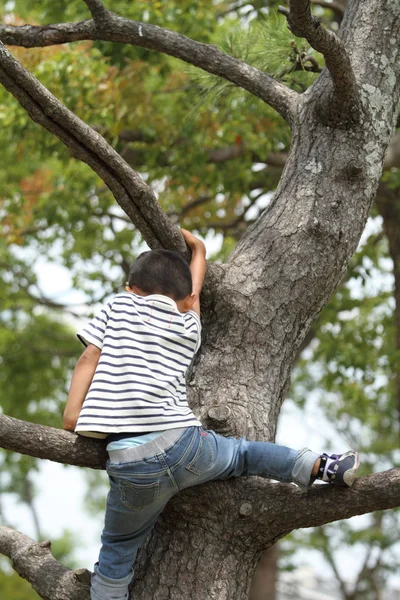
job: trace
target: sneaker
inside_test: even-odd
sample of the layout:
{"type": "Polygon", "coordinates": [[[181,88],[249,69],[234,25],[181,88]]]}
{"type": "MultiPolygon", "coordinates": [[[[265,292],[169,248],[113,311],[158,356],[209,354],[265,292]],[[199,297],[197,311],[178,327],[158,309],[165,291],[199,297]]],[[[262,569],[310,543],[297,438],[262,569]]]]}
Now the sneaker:
{"type": "Polygon", "coordinates": [[[339,455],[333,455],[321,454],[321,462],[325,462],[324,472],[321,478],[322,480],[335,485],[351,487],[354,481],[356,472],[359,466],[359,456],[357,452],[353,451],[349,451],[339,455]]]}

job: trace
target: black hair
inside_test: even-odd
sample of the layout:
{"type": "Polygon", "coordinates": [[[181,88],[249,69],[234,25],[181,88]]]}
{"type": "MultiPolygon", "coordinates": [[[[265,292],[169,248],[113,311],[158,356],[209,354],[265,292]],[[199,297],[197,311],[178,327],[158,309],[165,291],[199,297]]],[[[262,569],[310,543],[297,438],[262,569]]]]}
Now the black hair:
{"type": "Polygon", "coordinates": [[[173,251],[161,249],[150,251],[146,251],[139,255],[132,265],[129,277],[128,283],[130,287],[136,286],[142,291],[149,294],[160,293],[171,297],[176,301],[184,298],[192,293],[192,281],[191,272],[188,264],[184,258],[178,253],[173,251]]]}

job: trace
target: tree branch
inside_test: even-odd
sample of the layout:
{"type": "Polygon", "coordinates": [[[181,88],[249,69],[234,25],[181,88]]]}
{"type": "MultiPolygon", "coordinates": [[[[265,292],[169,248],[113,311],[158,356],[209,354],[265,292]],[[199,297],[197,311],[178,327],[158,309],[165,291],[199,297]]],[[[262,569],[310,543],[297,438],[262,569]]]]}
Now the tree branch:
{"type": "Polygon", "coordinates": [[[5,415],[0,415],[0,447],[9,450],[38,458],[51,460],[60,463],[97,469],[104,469],[107,458],[104,442],[86,438],[64,430],[40,425],[21,420],[5,415]]]}
{"type": "Polygon", "coordinates": [[[0,526],[0,552],[11,559],[13,567],[20,576],[26,579],[44,600],[84,600],[89,600],[90,594],[89,590],[90,580],[90,573],[84,569],[80,569],[74,572],[68,569],[55,560],[50,551],[51,545],[49,541],[38,543],[29,537],[8,527],[0,526]]]}
{"type": "MultiPolygon", "coordinates": [[[[255,554],[261,552],[294,529],[315,526],[369,512],[393,508],[400,505],[400,468],[358,479],[350,490],[327,485],[314,486],[308,493],[304,493],[291,484],[274,484],[260,478],[239,478],[228,481],[211,482],[199,487],[191,488],[172,498],[164,514],[164,519],[194,522],[199,519],[199,526],[204,526],[202,519],[205,514],[208,523],[225,523],[228,528],[234,521],[235,541],[243,551],[255,554]],[[221,489],[231,510],[221,515],[221,489]],[[198,511],[192,511],[195,505],[198,511]]],[[[0,414],[0,446],[41,458],[46,458],[65,463],[96,468],[104,468],[106,455],[104,443],[93,440],[80,438],[74,434],[51,428],[27,423],[0,414]]],[[[37,544],[21,534],[2,526],[0,530],[0,551],[10,557],[17,572],[29,581],[45,600],[63,600],[67,589],[70,600],[86,600],[87,587],[77,580],[77,574],[67,570],[55,561],[49,550],[49,543],[37,544]],[[63,590],[64,596],[57,595],[59,590],[63,590]]]]}
{"type": "Polygon", "coordinates": [[[235,539],[242,544],[244,550],[252,550],[261,552],[295,529],[313,527],[367,513],[394,508],[400,506],[400,468],[358,478],[351,488],[342,488],[325,484],[313,486],[306,494],[293,485],[270,483],[260,478],[240,478],[226,482],[212,482],[198,488],[191,488],[185,491],[185,501],[181,502],[179,497],[172,498],[170,510],[174,513],[178,511],[181,519],[193,519],[193,507],[190,498],[200,506],[206,497],[211,521],[215,510],[216,518],[221,518],[217,498],[221,496],[221,490],[213,487],[224,486],[224,496],[230,504],[233,519],[235,514],[243,516],[235,524],[235,539]]]}
{"type": "Polygon", "coordinates": [[[83,0],[87,6],[93,18],[96,23],[100,23],[103,21],[108,19],[110,15],[110,11],[106,9],[101,0],[83,0]]]}
{"type": "Polygon", "coordinates": [[[60,102],[12,56],[4,46],[0,43],[0,81],[6,89],[12,93],[34,121],[38,123],[55,135],[70,149],[73,156],[89,165],[103,180],[110,189],[121,207],[140,231],[150,247],[162,247],[186,252],[186,247],[180,233],[161,209],[153,192],[140,177],[101,136],[77,117],[60,102]]]}
{"type": "Polygon", "coordinates": [[[100,40],[125,43],[130,45],[143,47],[173,56],[208,72],[221,77],[248,91],[270,105],[290,123],[298,94],[263,72],[238,59],[223,53],[214,46],[197,42],[175,32],[157,26],[126,19],[109,12],[107,18],[102,18],[101,22],[92,20],[75,23],[57,24],[40,27],[27,25],[19,27],[0,25],[0,40],[7,44],[28,47],[45,46],[83,40],[100,40]]]}
{"type": "Polygon", "coordinates": [[[352,119],[356,124],[359,120],[359,112],[360,102],[357,84],[348,53],[343,43],[335,33],[322,27],[320,20],[311,14],[311,0],[289,0],[290,10],[280,7],[278,11],[286,16],[289,28],[293,34],[306,39],[313,48],[324,55],[326,66],[332,78],[337,104],[342,106],[344,111],[350,111],[352,119]]]}
{"type": "MultiPolygon", "coordinates": [[[[279,537],[296,528],[316,526],[368,512],[388,509],[400,506],[400,468],[388,471],[358,478],[350,490],[327,485],[315,485],[306,495],[294,486],[287,484],[275,485],[258,478],[241,478],[236,480],[234,490],[236,505],[241,496],[249,498],[252,505],[251,520],[257,522],[257,529],[262,541],[271,527],[276,528],[276,533],[279,537]],[[295,504],[297,511],[292,511],[295,504]],[[268,504],[268,511],[264,508],[268,504]],[[285,514],[285,519],[281,518],[285,514]]],[[[99,469],[104,469],[107,455],[104,442],[81,437],[63,430],[27,422],[4,415],[0,415],[0,447],[39,458],[43,458],[62,463],[99,469]]],[[[193,493],[198,495],[198,488],[193,493]]]]}
{"type": "Polygon", "coordinates": [[[172,209],[167,213],[173,221],[177,221],[189,212],[195,208],[212,200],[215,197],[211,195],[203,195],[193,199],[186,203],[180,210],[176,209],[172,209]]]}

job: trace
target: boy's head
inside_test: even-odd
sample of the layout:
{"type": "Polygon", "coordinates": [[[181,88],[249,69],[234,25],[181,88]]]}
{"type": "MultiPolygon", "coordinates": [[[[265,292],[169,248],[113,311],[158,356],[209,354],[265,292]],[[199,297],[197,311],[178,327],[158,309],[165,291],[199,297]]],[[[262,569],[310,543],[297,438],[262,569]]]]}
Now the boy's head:
{"type": "Polygon", "coordinates": [[[172,298],[176,301],[181,301],[191,296],[192,290],[192,281],[191,272],[188,264],[185,260],[179,253],[168,250],[161,249],[145,252],[139,255],[132,265],[129,277],[128,284],[130,289],[136,288],[145,294],[162,294],[172,298]]]}

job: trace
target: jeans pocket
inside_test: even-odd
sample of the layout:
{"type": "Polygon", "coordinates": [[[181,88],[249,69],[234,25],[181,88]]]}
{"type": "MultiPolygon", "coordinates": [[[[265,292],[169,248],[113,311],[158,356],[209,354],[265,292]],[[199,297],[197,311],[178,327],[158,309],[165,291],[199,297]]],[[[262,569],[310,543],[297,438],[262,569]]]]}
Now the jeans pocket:
{"type": "Polygon", "coordinates": [[[132,511],[138,512],[148,507],[158,499],[159,495],[159,482],[157,481],[150,483],[134,483],[130,481],[122,481],[120,484],[120,494],[121,502],[132,511]]]}
{"type": "Polygon", "coordinates": [[[213,449],[209,441],[202,436],[201,435],[199,445],[195,454],[191,461],[186,465],[186,469],[190,471],[196,475],[200,475],[206,471],[210,467],[214,464],[214,454],[213,449]]]}

